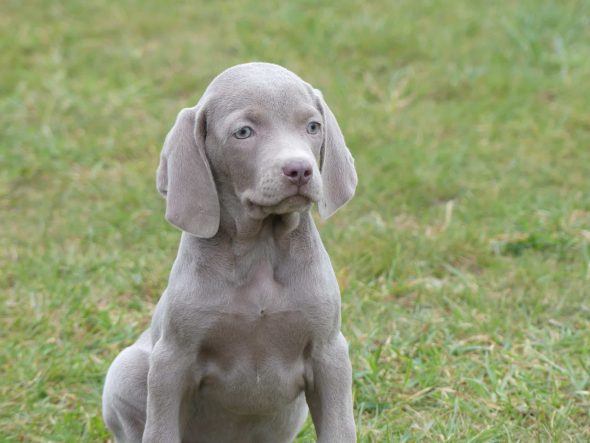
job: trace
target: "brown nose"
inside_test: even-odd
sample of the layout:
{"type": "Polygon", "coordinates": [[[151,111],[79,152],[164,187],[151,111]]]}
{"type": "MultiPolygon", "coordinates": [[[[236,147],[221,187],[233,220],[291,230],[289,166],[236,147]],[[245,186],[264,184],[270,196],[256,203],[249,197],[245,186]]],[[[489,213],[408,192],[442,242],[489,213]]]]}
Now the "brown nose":
{"type": "Polygon", "coordinates": [[[283,173],[288,179],[292,183],[298,186],[301,186],[309,182],[312,176],[312,172],[313,172],[311,164],[304,160],[291,160],[284,165],[282,169],[283,173]]]}

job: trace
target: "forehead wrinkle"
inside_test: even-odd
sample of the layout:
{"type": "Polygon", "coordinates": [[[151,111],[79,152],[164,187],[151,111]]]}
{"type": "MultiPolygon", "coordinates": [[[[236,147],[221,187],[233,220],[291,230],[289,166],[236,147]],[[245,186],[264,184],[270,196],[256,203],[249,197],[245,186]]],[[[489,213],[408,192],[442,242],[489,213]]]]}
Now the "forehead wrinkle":
{"type": "Polygon", "coordinates": [[[236,99],[225,100],[221,99],[217,100],[219,104],[212,114],[213,119],[219,122],[223,122],[221,130],[227,132],[226,126],[231,125],[238,120],[247,120],[256,125],[262,125],[277,121],[302,123],[312,117],[322,118],[320,112],[311,104],[304,103],[290,95],[286,94],[278,97],[274,94],[270,94],[265,97],[259,97],[258,103],[247,100],[234,100],[236,99]]]}
{"type": "Polygon", "coordinates": [[[282,70],[275,72],[261,72],[257,69],[243,70],[231,70],[219,76],[210,84],[206,93],[219,105],[224,105],[236,109],[251,106],[266,108],[270,111],[276,112],[285,108],[292,108],[296,105],[313,102],[310,92],[310,87],[298,77],[288,71],[282,70]]]}
{"type": "Polygon", "coordinates": [[[232,112],[225,118],[225,122],[230,125],[237,121],[244,120],[254,124],[261,124],[264,122],[266,114],[262,112],[257,108],[251,107],[246,108],[238,109],[232,112]]]}
{"type": "Polygon", "coordinates": [[[318,109],[313,106],[305,104],[305,105],[299,107],[292,112],[298,122],[305,122],[311,118],[315,117],[321,120],[321,114],[318,109]]]}
{"type": "Polygon", "coordinates": [[[210,84],[206,93],[210,107],[210,115],[215,122],[222,122],[223,128],[218,123],[213,125],[222,131],[219,137],[227,140],[228,129],[224,127],[239,118],[248,118],[255,123],[295,123],[299,124],[313,116],[322,117],[314,101],[310,86],[292,73],[274,72],[270,75],[254,75],[260,72],[243,72],[231,71],[217,78],[210,84]]]}

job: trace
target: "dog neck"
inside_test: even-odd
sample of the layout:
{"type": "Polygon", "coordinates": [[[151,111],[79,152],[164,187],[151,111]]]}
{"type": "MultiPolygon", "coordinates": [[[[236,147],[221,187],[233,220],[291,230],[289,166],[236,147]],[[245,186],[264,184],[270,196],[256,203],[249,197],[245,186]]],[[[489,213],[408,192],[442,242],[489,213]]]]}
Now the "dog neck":
{"type": "MultiPolygon", "coordinates": [[[[242,203],[236,195],[231,192],[223,192],[224,198],[220,199],[220,225],[216,237],[223,237],[231,239],[235,243],[250,243],[268,239],[272,237],[273,240],[282,243],[288,238],[290,233],[300,228],[302,217],[309,217],[309,209],[299,212],[293,212],[282,214],[254,215],[242,203]]],[[[262,211],[256,211],[262,213],[262,211]]]]}
{"type": "Polygon", "coordinates": [[[239,212],[237,217],[224,210],[222,206],[220,227],[216,235],[209,239],[197,238],[187,233],[183,233],[178,256],[183,256],[183,260],[176,262],[194,265],[194,272],[207,279],[231,282],[230,285],[241,285],[255,274],[260,266],[266,266],[274,272],[284,264],[285,260],[289,262],[303,260],[307,263],[314,258],[310,255],[301,256],[292,254],[293,249],[310,251],[317,250],[317,244],[321,243],[313,219],[309,210],[298,213],[271,215],[261,220],[248,218],[245,210],[239,212]],[[220,269],[226,270],[220,273],[220,269]]]}
{"type": "Polygon", "coordinates": [[[232,192],[219,193],[225,196],[220,202],[220,223],[218,231],[212,238],[206,239],[198,238],[185,233],[181,245],[181,250],[185,249],[182,244],[191,245],[186,251],[194,250],[195,245],[199,251],[198,255],[202,258],[216,256],[221,249],[235,258],[250,256],[275,255],[279,250],[288,251],[295,244],[301,244],[308,243],[314,239],[315,226],[309,209],[299,212],[293,212],[282,214],[270,214],[263,218],[252,217],[247,209],[232,192]]]}

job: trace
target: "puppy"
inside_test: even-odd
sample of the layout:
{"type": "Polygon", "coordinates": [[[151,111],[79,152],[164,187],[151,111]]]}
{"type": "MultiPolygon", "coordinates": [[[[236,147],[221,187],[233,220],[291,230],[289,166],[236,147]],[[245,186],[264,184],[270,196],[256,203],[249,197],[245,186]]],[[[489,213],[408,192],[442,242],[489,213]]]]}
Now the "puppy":
{"type": "Polygon", "coordinates": [[[340,331],[340,293],[335,275],[309,210],[316,202],[322,219],[330,216],[353,196],[357,181],[354,163],[335,118],[319,92],[290,71],[273,64],[253,63],[235,66],[215,77],[196,106],[181,111],[164,144],[157,173],[157,189],[166,199],[166,219],[183,231],[178,254],[171,272],[168,286],[157,305],[150,328],[116,357],[107,374],[103,396],[103,417],[118,442],[170,443],[181,442],[292,442],[310,411],[319,442],[347,443],[356,441],[352,402],[352,378],[347,343],[340,331]]]}

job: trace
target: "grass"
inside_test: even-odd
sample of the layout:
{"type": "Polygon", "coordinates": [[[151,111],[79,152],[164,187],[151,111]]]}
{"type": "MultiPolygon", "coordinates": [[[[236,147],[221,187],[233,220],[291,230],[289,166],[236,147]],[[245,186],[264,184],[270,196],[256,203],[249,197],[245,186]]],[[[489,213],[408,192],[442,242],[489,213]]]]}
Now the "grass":
{"type": "MultiPolygon", "coordinates": [[[[580,442],[590,440],[590,81],[590,4],[586,1],[432,1],[316,2],[215,2],[111,1],[22,2],[7,0],[0,5],[0,284],[1,304],[0,389],[0,441],[102,442],[110,438],[100,418],[101,388],[106,369],[116,354],[145,328],[165,284],[177,247],[179,233],[163,220],[163,201],[155,192],[154,173],[161,144],[179,109],[195,103],[211,78],[224,68],[243,61],[264,60],[285,65],[321,89],[338,118],[357,161],[360,183],[355,200],[320,228],[341,283],[343,299],[343,331],[349,340],[354,370],[354,395],[359,441],[366,442],[446,441],[453,442],[580,442]]],[[[297,441],[313,441],[315,433],[309,423],[297,441]]]]}

